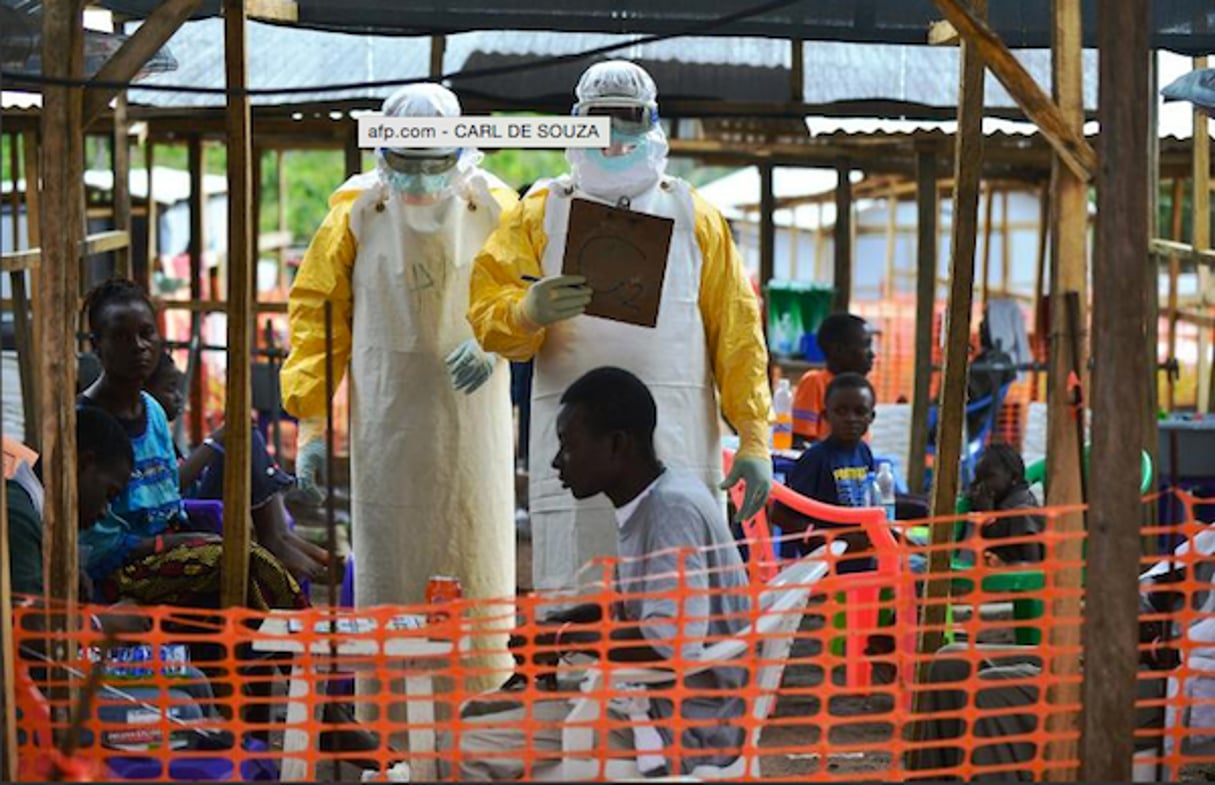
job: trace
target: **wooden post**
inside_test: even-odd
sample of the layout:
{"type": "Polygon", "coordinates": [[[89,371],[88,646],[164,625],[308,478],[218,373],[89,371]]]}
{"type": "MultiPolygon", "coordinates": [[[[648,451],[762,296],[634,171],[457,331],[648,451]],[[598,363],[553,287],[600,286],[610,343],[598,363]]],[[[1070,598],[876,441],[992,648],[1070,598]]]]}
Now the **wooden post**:
{"type": "Polygon", "coordinates": [[[773,187],[773,166],[769,163],[759,164],[760,187],[759,275],[761,291],[765,292],[763,298],[764,312],[761,316],[761,322],[766,335],[770,308],[770,299],[766,288],[774,276],[775,252],[775,228],[773,217],[775,206],[773,187]]]}
{"type": "Polygon", "coordinates": [[[834,230],[834,271],[833,284],[835,288],[832,311],[838,313],[849,312],[852,282],[852,198],[850,174],[851,165],[845,162],[837,167],[837,183],[835,195],[836,215],[834,230]]]}
{"type": "MultiPolygon", "coordinates": [[[[1034,321],[1035,329],[1042,324],[1044,303],[1044,291],[1047,272],[1046,262],[1048,253],[1050,233],[1052,184],[1048,182],[1039,189],[1039,208],[1037,246],[1037,261],[1034,280],[1034,321]]],[[[1040,375],[1036,370],[1033,375],[1032,399],[1038,402],[1040,394],[1040,375]]],[[[1035,334],[1037,345],[1049,345],[1049,335],[1035,334]]]]}
{"type": "Polygon", "coordinates": [[[1009,213],[1010,191],[1007,187],[1001,191],[1001,211],[1002,215],[1001,222],[1001,292],[1003,297],[1010,297],[1012,293],[1011,288],[1011,238],[1009,222],[1009,213]]]}
{"type": "Polygon", "coordinates": [[[983,231],[982,260],[982,303],[986,306],[990,293],[990,265],[994,195],[994,188],[992,183],[988,183],[982,190],[985,200],[983,231]]]}
{"type": "Polygon", "coordinates": [[[3,778],[5,782],[17,782],[18,739],[16,709],[16,681],[13,655],[17,649],[13,643],[13,610],[10,559],[7,555],[10,540],[7,510],[6,483],[0,483],[0,541],[5,543],[6,556],[0,560],[0,638],[9,645],[4,656],[0,658],[1,677],[3,681],[3,746],[0,755],[3,759],[3,778]]]}
{"type": "Polygon", "coordinates": [[[251,536],[250,498],[251,388],[250,352],[255,328],[253,312],[252,183],[251,121],[248,96],[245,92],[247,74],[244,0],[224,0],[225,47],[227,98],[227,150],[229,238],[228,247],[227,381],[226,385],[224,495],[225,522],[222,577],[223,603],[226,607],[245,605],[251,536]]]}
{"type": "Polygon", "coordinates": [[[1141,344],[1146,327],[1145,301],[1141,290],[1146,284],[1148,242],[1146,201],[1148,177],[1146,162],[1148,77],[1144,64],[1148,49],[1149,10],[1147,0],[1107,0],[1098,19],[1100,63],[1098,210],[1100,217],[1094,261],[1094,295],[1095,374],[1106,383],[1094,384],[1092,473],[1101,479],[1101,492],[1093,495],[1089,525],[1087,587],[1084,611],[1084,700],[1081,771],[1086,781],[1130,781],[1137,715],[1135,711],[1138,651],[1126,643],[1138,639],[1140,460],[1135,447],[1143,443],[1146,386],[1132,382],[1150,375],[1146,353],[1127,349],[1141,344]]]}
{"type": "MultiPolygon", "coordinates": [[[[23,437],[27,445],[36,450],[39,441],[35,376],[36,355],[32,341],[30,302],[26,284],[27,270],[15,270],[9,273],[12,302],[14,334],[17,350],[23,418],[23,437]]],[[[10,204],[12,223],[12,250],[18,250],[21,218],[21,191],[19,187],[20,170],[19,163],[19,136],[15,134],[10,137],[10,165],[11,183],[10,204]]],[[[37,184],[27,180],[26,189],[37,188],[37,184]]]]}
{"type": "MultiPolygon", "coordinates": [[[[251,264],[253,268],[253,301],[256,302],[257,292],[258,269],[260,262],[261,234],[260,225],[261,208],[263,195],[262,180],[264,172],[263,160],[265,151],[259,146],[254,146],[252,151],[251,214],[252,249],[251,264]]],[[[256,315],[254,315],[254,345],[256,348],[256,315]]]]}
{"type": "Polygon", "coordinates": [[[825,280],[825,267],[826,263],[825,252],[826,233],[824,229],[825,213],[825,207],[824,202],[820,201],[817,206],[817,225],[815,230],[814,251],[814,279],[820,282],[825,280]]]}
{"type": "MultiPolygon", "coordinates": [[[[24,170],[26,183],[25,197],[27,242],[29,247],[40,247],[41,229],[40,171],[40,140],[37,132],[29,131],[23,137],[24,170]]],[[[26,424],[27,437],[33,436],[28,446],[40,451],[41,431],[41,375],[36,361],[32,363],[30,392],[35,405],[32,410],[27,410],[27,416],[31,416],[34,427],[32,431],[26,424]]],[[[27,295],[30,302],[36,304],[40,302],[42,271],[41,266],[30,271],[27,295]]],[[[31,313],[33,357],[42,357],[43,338],[42,319],[31,313]]]]}
{"type": "Polygon", "coordinates": [[[804,81],[804,43],[802,39],[791,39],[790,100],[796,104],[805,102],[804,81]]]}
{"type": "MultiPolygon", "coordinates": [[[[1047,452],[1049,471],[1047,502],[1054,507],[1083,503],[1081,453],[1071,384],[1074,369],[1080,369],[1081,390],[1087,389],[1085,370],[1087,366],[1086,333],[1084,324],[1073,324],[1065,300],[1067,293],[1075,293],[1083,314],[1087,309],[1087,263],[1088,185],[1057,156],[1053,159],[1052,180],[1055,190],[1051,200],[1053,223],[1050,234],[1052,267],[1050,348],[1047,386],[1048,420],[1047,452]],[[1079,347],[1080,356],[1075,358],[1073,347],[1079,347]]],[[[1083,123],[1081,0],[1056,0],[1054,5],[1053,80],[1055,99],[1070,128],[1079,131],[1083,123]]],[[[1084,531],[1084,516],[1080,512],[1060,515],[1053,521],[1060,531],[1073,536],[1058,543],[1055,558],[1068,566],[1058,572],[1059,587],[1068,591],[1053,603],[1054,618],[1067,620],[1052,629],[1050,639],[1057,646],[1078,647],[1081,634],[1073,620],[1081,617],[1079,593],[1082,579],[1083,542],[1077,536],[1084,531]]],[[[1080,661],[1076,655],[1062,655],[1051,660],[1055,680],[1046,693],[1052,705],[1075,705],[1080,699],[1080,661]]],[[[1047,717],[1047,731],[1056,734],[1073,734],[1079,730],[1079,716],[1072,710],[1062,710],[1047,717]]],[[[1076,761],[1078,749],[1072,740],[1048,742],[1045,752],[1048,761],[1076,761]]],[[[1062,780],[1075,779],[1075,768],[1069,763],[1046,773],[1062,780]]]]}
{"type": "MultiPolygon", "coordinates": [[[[129,239],[131,227],[130,169],[129,128],[127,118],[127,93],[123,90],[115,99],[112,157],[113,185],[112,195],[114,211],[113,220],[113,228],[117,230],[127,232],[129,239]]],[[[129,279],[132,273],[131,268],[132,249],[129,240],[128,245],[115,251],[115,267],[114,272],[116,276],[129,279]]]]}
{"type": "MultiPolygon", "coordinates": [[[[964,435],[969,345],[983,148],[982,121],[984,101],[984,66],[976,47],[965,39],[962,44],[957,130],[954,165],[953,215],[950,251],[950,284],[947,309],[946,338],[932,488],[932,511],[935,516],[953,516],[959,488],[960,459],[964,435]]],[[[933,526],[932,543],[937,546],[930,555],[928,573],[945,577],[928,580],[918,648],[920,655],[931,655],[941,647],[950,591],[949,543],[953,540],[952,525],[933,526]]],[[[986,18],[988,0],[975,0],[969,4],[971,11],[980,18],[986,18]]],[[[920,663],[918,683],[926,682],[928,659],[920,663]]]]}
{"type": "MultiPolygon", "coordinates": [[[[49,80],[42,91],[41,251],[39,299],[35,317],[40,321],[44,345],[55,349],[39,353],[42,479],[45,491],[43,512],[44,540],[45,586],[50,597],[65,604],[65,615],[52,617],[53,626],[65,630],[72,628],[78,586],[75,382],[76,372],[75,346],[78,322],[79,258],[78,244],[83,226],[82,203],[83,174],[82,89],[57,85],[57,80],[79,80],[83,71],[83,14],[76,0],[52,0],[43,5],[42,74],[49,80]]],[[[53,657],[58,660],[70,659],[67,640],[61,638],[54,646],[53,657]]]]}
{"type": "Polygon", "coordinates": [[[883,297],[892,298],[897,294],[896,275],[896,265],[898,197],[892,194],[887,199],[888,212],[886,230],[886,239],[885,282],[883,288],[883,297]]]}
{"type": "MultiPolygon", "coordinates": [[[[1168,357],[1170,361],[1176,358],[1177,344],[1178,306],[1178,291],[1180,271],[1180,257],[1175,254],[1169,256],[1168,321],[1168,357]]],[[[1170,237],[1177,242],[1183,242],[1182,231],[1183,206],[1185,190],[1185,177],[1174,177],[1171,191],[1172,199],[1170,218],[1170,237]]],[[[1175,391],[1175,381],[1170,373],[1167,384],[1167,406],[1170,412],[1176,409],[1175,391]]]]}
{"type": "MultiPolygon", "coordinates": [[[[1143,419],[1142,449],[1149,457],[1153,467],[1159,467],[1159,426],[1157,416],[1160,406],[1159,368],[1160,364],[1160,332],[1159,325],[1160,307],[1159,288],[1160,266],[1158,257],[1150,251],[1150,243],[1146,258],[1145,283],[1143,287],[1145,332],[1144,350],[1147,358],[1148,370],[1144,378],[1148,403],[1141,415],[1143,419]]],[[[1148,175],[1145,191],[1145,206],[1146,230],[1149,240],[1160,237],[1159,224],[1159,201],[1160,183],[1159,160],[1159,88],[1156,50],[1149,50],[1145,59],[1148,74],[1145,102],[1148,113],[1145,156],[1148,175]]],[[[1159,553],[1158,537],[1155,532],[1142,531],[1140,537],[1143,555],[1159,553]]],[[[1158,523],[1158,505],[1150,504],[1142,507],[1141,527],[1155,527],[1158,523]]]]}
{"type": "Polygon", "coordinates": [[[152,283],[154,270],[158,268],[158,238],[157,225],[158,219],[153,177],[154,167],[155,146],[150,134],[145,143],[146,182],[147,186],[146,233],[146,252],[145,269],[137,272],[138,282],[150,291],[152,283]]]}
{"type": "MultiPolygon", "coordinates": [[[[288,227],[288,197],[287,193],[288,184],[284,152],[281,148],[276,150],[276,166],[278,201],[277,206],[278,214],[277,221],[279,234],[287,237],[288,227]]],[[[283,244],[278,250],[278,270],[276,278],[276,287],[286,286],[286,274],[285,269],[289,248],[289,244],[283,244]]]]}
{"type": "Polygon", "coordinates": [[[446,46],[446,35],[431,35],[429,74],[431,79],[438,80],[443,74],[443,65],[446,46]]]}
{"type": "Polygon", "coordinates": [[[917,196],[917,266],[915,352],[915,372],[908,475],[911,492],[917,494],[923,492],[928,434],[928,413],[931,402],[932,352],[932,340],[938,260],[937,245],[938,224],[937,162],[935,153],[930,149],[922,149],[917,152],[916,164],[917,196]]]}
{"type": "Polygon", "coordinates": [[[344,149],[346,177],[352,177],[362,172],[362,150],[359,146],[357,123],[354,119],[349,118],[349,131],[344,149]]]}
{"type": "MultiPolygon", "coordinates": [[[[188,143],[188,165],[190,181],[189,213],[190,217],[190,232],[188,246],[190,269],[190,297],[197,302],[203,298],[202,281],[206,240],[207,197],[205,190],[206,149],[201,135],[190,136],[188,143]]],[[[190,375],[189,406],[190,411],[189,424],[191,445],[200,445],[204,438],[204,390],[201,359],[200,355],[189,358],[193,371],[190,375]]],[[[206,315],[196,312],[191,314],[191,341],[201,334],[201,323],[206,315]]],[[[217,292],[211,291],[211,298],[217,297],[217,292]]]]}
{"type": "MultiPolygon", "coordinates": [[[[1205,111],[1196,110],[1193,115],[1192,158],[1192,246],[1195,251],[1210,249],[1210,160],[1209,119],[1205,111]]],[[[1198,397],[1197,412],[1211,412],[1212,371],[1215,367],[1211,360],[1211,327],[1199,326],[1198,397]]],[[[1210,306],[1211,272],[1208,265],[1198,265],[1198,273],[1200,300],[1204,309],[1210,306]]],[[[1208,57],[1194,58],[1193,65],[1196,70],[1208,68],[1208,57]]]]}

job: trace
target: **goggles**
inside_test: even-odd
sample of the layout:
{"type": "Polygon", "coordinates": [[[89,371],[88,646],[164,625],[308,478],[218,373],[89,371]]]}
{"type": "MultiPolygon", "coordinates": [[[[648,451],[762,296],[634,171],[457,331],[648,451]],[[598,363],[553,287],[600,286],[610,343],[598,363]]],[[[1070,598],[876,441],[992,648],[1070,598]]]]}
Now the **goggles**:
{"type": "Polygon", "coordinates": [[[459,151],[453,151],[447,154],[433,155],[407,155],[390,150],[383,150],[382,154],[386,165],[395,172],[411,175],[433,175],[445,173],[455,167],[459,158],[459,151]]]}
{"type": "Polygon", "coordinates": [[[658,122],[657,106],[651,102],[643,103],[617,98],[604,98],[600,99],[590,99],[579,102],[573,107],[573,116],[599,117],[603,116],[610,117],[613,130],[629,134],[643,134],[658,122]]]}

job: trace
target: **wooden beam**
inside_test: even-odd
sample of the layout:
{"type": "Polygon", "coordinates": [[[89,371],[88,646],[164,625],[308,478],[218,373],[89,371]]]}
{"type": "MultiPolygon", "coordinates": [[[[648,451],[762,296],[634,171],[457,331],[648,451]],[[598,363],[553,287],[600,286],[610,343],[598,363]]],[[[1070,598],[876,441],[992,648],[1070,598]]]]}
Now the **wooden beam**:
{"type": "MultiPolygon", "coordinates": [[[[965,423],[969,346],[983,149],[982,119],[984,102],[984,66],[977,45],[965,38],[962,43],[954,174],[953,214],[950,247],[950,277],[946,324],[945,356],[943,365],[932,491],[932,510],[934,515],[944,517],[953,516],[960,483],[960,463],[965,423]]],[[[939,546],[929,554],[929,575],[947,576],[928,580],[918,648],[919,653],[929,657],[941,647],[951,587],[948,544],[953,540],[953,525],[933,526],[932,543],[939,546]]],[[[970,8],[982,18],[986,17],[988,0],[974,0],[970,8]]],[[[929,658],[921,662],[917,683],[927,682],[929,658]]]]}
{"type": "Polygon", "coordinates": [[[915,372],[912,405],[911,434],[908,475],[909,486],[913,494],[923,493],[928,435],[928,415],[931,399],[933,321],[935,317],[936,276],[938,263],[937,242],[938,237],[937,165],[936,154],[930,150],[921,150],[917,158],[917,267],[915,345],[915,372]]]}
{"type": "Polygon", "coordinates": [[[247,93],[246,26],[243,0],[224,0],[225,54],[228,124],[227,159],[228,183],[228,279],[227,360],[226,375],[224,501],[225,517],[222,580],[222,602],[225,607],[245,605],[251,538],[250,481],[251,348],[255,333],[253,314],[254,291],[252,232],[252,156],[250,107],[247,93]]]}
{"type": "Polygon", "coordinates": [[[1101,167],[1098,177],[1098,228],[1094,270],[1093,322],[1096,354],[1091,472],[1101,479],[1101,492],[1092,495],[1088,530],[1087,583],[1084,611],[1084,698],[1081,774],[1086,781],[1130,781],[1136,720],[1138,650],[1126,643],[1138,639],[1139,588],[1140,460],[1134,447],[1142,444],[1147,390],[1139,381],[1155,373],[1144,351],[1127,350],[1141,343],[1146,327],[1144,288],[1148,268],[1143,262],[1148,247],[1146,166],[1148,77],[1144,64],[1148,54],[1149,0],[1106,0],[1098,19],[1100,64],[1099,137],[1101,167]]]}
{"type": "Polygon", "coordinates": [[[834,266],[833,285],[835,290],[832,311],[838,313],[843,313],[849,311],[852,283],[852,267],[853,263],[852,244],[852,230],[853,216],[851,184],[850,180],[851,166],[846,161],[837,167],[837,183],[835,193],[836,216],[833,235],[834,243],[834,266]]]}
{"type": "MultiPolygon", "coordinates": [[[[228,303],[221,301],[196,301],[162,300],[157,303],[160,310],[180,310],[213,313],[227,313],[229,309],[228,303]]],[[[266,302],[261,301],[254,303],[255,313],[288,313],[287,302],[266,302]]]]}
{"type": "MultiPolygon", "coordinates": [[[[203,0],[164,0],[147,17],[142,24],[105,63],[90,81],[97,82],[129,82],[201,4],[203,0]]],[[[120,91],[114,88],[97,86],[90,88],[85,99],[82,124],[86,128],[100,118],[107,108],[110,100],[120,91]]]]}
{"type": "MultiPolygon", "coordinates": [[[[1085,324],[1074,323],[1065,299],[1073,292],[1083,315],[1087,310],[1087,279],[1088,185],[1056,155],[1052,171],[1051,288],[1051,323],[1047,386],[1048,425],[1047,450],[1049,473],[1047,500],[1053,506],[1077,505],[1083,502],[1083,482],[1081,474],[1081,437],[1075,416],[1073,395],[1078,394],[1068,380],[1080,376],[1079,395],[1086,389],[1087,352],[1085,324]]],[[[1054,97],[1069,127],[1078,133],[1084,123],[1083,90],[1081,0],[1056,0],[1054,4],[1054,27],[1052,64],[1054,97]]],[[[1071,512],[1055,518],[1057,527],[1072,538],[1062,540],[1055,549],[1058,562],[1069,566],[1060,569],[1058,580],[1067,593],[1053,601],[1053,617],[1066,620],[1052,629],[1050,637],[1054,646],[1079,647],[1080,631],[1072,620],[1081,617],[1079,593],[1082,577],[1083,547],[1079,537],[1085,526],[1083,513],[1071,512]]],[[[1057,736],[1044,749],[1048,761],[1061,761],[1060,768],[1048,770],[1047,775],[1061,781],[1074,780],[1078,748],[1073,740],[1080,727],[1080,718],[1073,709],[1059,709],[1046,717],[1047,730],[1057,736]]],[[[1052,659],[1050,666],[1055,679],[1046,692],[1051,706],[1075,706],[1081,698],[1079,657],[1065,654],[1052,659]]]]}
{"type": "MultiPolygon", "coordinates": [[[[1215,251],[1208,247],[1202,248],[1176,240],[1171,241],[1164,239],[1157,238],[1150,240],[1149,247],[1150,253],[1158,256],[1175,258],[1196,264],[1209,265],[1215,264],[1215,251]]],[[[1181,188],[1184,195],[1184,186],[1186,182],[1184,178],[1176,178],[1175,183],[1175,189],[1181,188]]],[[[1209,222],[1205,230],[1209,239],[1209,222]]],[[[1179,199],[1177,204],[1182,205],[1185,199],[1179,199]]],[[[1174,237],[1180,238],[1180,233],[1174,237]]],[[[1200,227],[1199,232],[1205,231],[1200,227]]]]}
{"type": "MultiPolygon", "coordinates": [[[[206,234],[207,197],[205,192],[206,148],[201,137],[196,135],[189,137],[187,145],[187,164],[190,183],[189,208],[189,239],[187,245],[189,260],[189,283],[191,300],[201,300],[206,234]]],[[[189,437],[191,445],[200,445],[204,437],[204,389],[201,365],[196,355],[190,358],[189,389],[189,437]]],[[[191,340],[202,334],[201,313],[194,313],[191,318],[191,340]]],[[[209,296],[217,296],[214,291],[209,296]]]]}
{"type": "MultiPolygon", "coordinates": [[[[75,346],[78,318],[79,266],[78,242],[83,224],[83,140],[81,120],[82,89],[60,85],[65,81],[81,79],[83,71],[83,13],[76,0],[52,0],[43,5],[42,73],[48,80],[42,91],[41,237],[44,261],[35,316],[39,320],[45,345],[56,350],[40,352],[40,401],[42,478],[45,491],[43,512],[44,540],[45,586],[50,597],[66,605],[66,613],[53,619],[56,626],[70,630],[77,596],[78,578],[77,534],[78,530],[75,405],[76,360],[71,347],[75,346]]],[[[65,638],[55,643],[54,659],[70,660],[65,638]]]]}
{"type": "MultiPolygon", "coordinates": [[[[766,287],[775,276],[775,225],[773,219],[774,208],[773,179],[773,167],[767,163],[759,166],[761,207],[759,233],[759,282],[762,291],[766,291],[766,287]]],[[[763,299],[765,313],[760,316],[766,334],[768,321],[767,316],[770,307],[769,298],[766,294],[763,299]]]]}
{"type": "MultiPolygon", "coordinates": [[[[128,248],[130,239],[125,231],[108,230],[90,235],[77,243],[78,259],[93,255],[128,248]]],[[[38,269],[41,265],[42,247],[33,247],[25,250],[3,253],[0,257],[0,269],[6,272],[38,269]]]]}
{"type": "Polygon", "coordinates": [[[965,40],[974,42],[985,64],[998,79],[1055,150],[1057,154],[1077,176],[1086,181],[1091,178],[1097,164],[1095,153],[1084,137],[1082,128],[1077,129],[1067,122],[1064,113],[1046,94],[993,30],[966,5],[965,0],[935,0],[937,6],[965,40]]]}
{"type": "MultiPolygon", "coordinates": [[[[114,210],[113,219],[113,228],[129,235],[131,226],[130,165],[130,150],[129,127],[127,116],[127,95],[124,90],[117,95],[113,114],[112,155],[113,189],[112,193],[114,210]]],[[[114,275],[123,278],[131,279],[131,258],[132,250],[129,245],[116,251],[114,275]]]]}

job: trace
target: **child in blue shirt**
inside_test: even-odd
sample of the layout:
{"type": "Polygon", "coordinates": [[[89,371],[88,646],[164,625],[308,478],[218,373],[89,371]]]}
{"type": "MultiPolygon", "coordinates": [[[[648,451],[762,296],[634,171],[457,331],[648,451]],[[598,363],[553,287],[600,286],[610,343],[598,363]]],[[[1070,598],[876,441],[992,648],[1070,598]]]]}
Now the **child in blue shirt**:
{"type": "MultiPolygon", "coordinates": [[[[873,454],[863,438],[874,418],[875,396],[871,383],[862,374],[844,373],[835,377],[827,387],[823,416],[830,426],[830,435],[804,452],[788,476],[787,485],[800,495],[834,506],[855,507],[868,506],[868,478],[875,468],[873,454]]],[[[773,520],[786,535],[804,532],[811,526],[815,529],[848,529],[840,538],[849,543],[849,553],[871,549],[868,538],[855,526],[813,520],[778,503],[773,510],[773,520]]],[[[870,569],[870,559],[853,559],[840,562],[839,573],[870,569]]],[[[798,543],[803,553],[808,553],[824,544],[824,538],[812,538],[798,543]]]]}

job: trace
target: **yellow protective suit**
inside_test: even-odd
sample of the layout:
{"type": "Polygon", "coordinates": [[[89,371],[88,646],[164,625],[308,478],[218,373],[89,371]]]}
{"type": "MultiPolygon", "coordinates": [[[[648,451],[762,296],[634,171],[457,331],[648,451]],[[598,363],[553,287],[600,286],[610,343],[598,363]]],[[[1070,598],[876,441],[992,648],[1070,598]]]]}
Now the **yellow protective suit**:
{"type": "MultiPolygon", "coordinates": [[[[434,204],[408,204],[371,173],[353,177],[333,195],[329,214],[310,245],[288,299],[292,350],[281,372],[284,407],[299,419],[323,416],[326,409],[324,301],[333,302],[333,367],[340,377],[350,365],[353,554],[355,563],[355,601],[360,607],[422,603],[427,580],[436,574],[460,578],[466,598],[506,600],[483,611],[494,616],[493,628],[501,631],[513,626],[513,595],[516,584],[513,437],[507,362],[499,361],[490,379],[470,395],[453,389],[444,358],[473,334],[465,318],[473,258],[496,225],[502,210],[517,202],[514,192],[487,173],[474,169],[455,194],[434,204]]],[[[488,669],[469,681],[469,688],[482,689],[498,685],[513,664],[505,649],[505,633],[473,638],[473,648],[497,650],[493,656],[475,658],[469,668],[488,669]]]]}
{"type": "Polygon", "coordinates": [[[530,500],[533,537],[533,567],[536,589],[566,589],[603,576],[577,574],[592,557],[615,553],[616,528],[609,503],[602,497],[578,502],[562,487],[550,465],[556,451],[555,421],[561,394],[576,378],[595,367],[611,365],[630,370],[649,385],[658,406],[656,449],[662,462],[696,471],[716,494],[721,475],[718,393],[726,418],[741,436],[740,455],[767,458],[770,410],[767,359],[757,301],[724,218],[681,180],[667,177],[631,201],[632,209],[675,219],[656,328],[650,329],[583,315],[538,329],[524,315],[521,304],[531,279],[560,274],[571,198],[595,199],[576,189],[569,175],[536,186],[520,204],[505,215],[475,262],[469,318],[481,346],[516,361],[535,357],[531,422],[530,500]]]}

